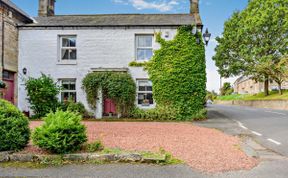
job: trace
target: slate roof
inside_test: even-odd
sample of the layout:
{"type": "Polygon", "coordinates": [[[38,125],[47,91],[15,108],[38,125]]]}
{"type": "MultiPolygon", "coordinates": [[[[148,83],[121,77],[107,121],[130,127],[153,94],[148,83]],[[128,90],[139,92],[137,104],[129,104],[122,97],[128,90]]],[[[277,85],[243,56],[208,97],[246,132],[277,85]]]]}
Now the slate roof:
{"type": "Polygon", "coordinates": [[[23,26],[28,27],[82,27],[113,26],[176,26],[196,24],[194,15],[188,14],[104,14],[98,15],[60,15],[45,17],[35,17],[35,23],[23,25],[23,26]]]}
{"type": "Polygon", "coordinates": [[[18,7],[12,2],[9,0],[0,0],[1,1],[5,4],[13,9],[22,15],[29,20],[32,21],[32,20],[28,14],[23,11],[23,10],[18,7]]]}

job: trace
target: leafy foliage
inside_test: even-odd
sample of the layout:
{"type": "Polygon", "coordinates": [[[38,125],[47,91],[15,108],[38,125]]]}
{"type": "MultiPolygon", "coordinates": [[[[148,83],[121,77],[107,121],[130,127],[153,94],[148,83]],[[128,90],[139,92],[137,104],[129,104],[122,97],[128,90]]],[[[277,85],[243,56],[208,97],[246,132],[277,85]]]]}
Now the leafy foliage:
{"type": "Polygon", "coordinates": [[[147,62],[141,62],[133,61],[129,63],[129,66],[132,67],[144,67],[145,66],[147,62]]]}
{"type": "Polygon", "coordinates": [[[89,152],[93,152],[100,151],[104,149],[104,147],[101,141],[99,140],[96,141],[92,143],[87,144],[86,147],[87,151],[89,152]]]}
{"type": "Polygon", "coordinates": [[[207,91],[206,98],[206,100],[211,100],[212,101],[216,100],[216,99],[218,95],[213,89],[210,93],[210,91],[207,91]]]}
{"type": "Polygon", "coordinates": [[[40,78],[29,78],[26,82],[25,84],[28,96],[28,100],[31,105],[31,109],[33,110],[35,114],[34,118],[39,118],[43,117],[51,111],[55,112],[58,106],[58,100],[57,95],[58,95],[60,91],[60,87],[58,87],[56,83],[54,83],[53,79],[46,75],[42,74],[40,78]]]}
{"type": "Polygon", "coordinates": [[[0,81],[0,89],[4,89],[6,86],[6,85],[1,79],[0,81]]]}
{"type": "Polygon", "coordinates": [[[13,105],[10,103],[6,101],[1,99],[0,102],[0,134],[1,132],[0,139],[0,151],[15,151],[23,149],[27,144],[29,140],[30,135],[29,122],[27,118],[13,105]]]}
{"type": "Polygon", "coordinates": [[[103,94],[107,97],[111,99],[115,102],[118,112],[123,114],[127,114],[134,106],[135,99],[136,95],[136,87],[135,83],[131,77],[129,73],[113,72],[96,72],[90,73],[83,79],[83,87],[86,92],[87,96],[87,100],[92,108],[96,108],[96,103],[98,96],[98,89],[102,89],[103,94]]]}
{"type": "Polygon", "coordinates": [[[226,81],[223,85],[223,86],[220,90],[221,93],[220,94],[221,96],[230,95],[232,94],[234,90],[233,89],[231,85],[231,83],[227,82],[226,81]]]}
{"type": "Polygon", "coordinates": [[[229,20],[225,24],[224,31],[221,37],[216,38],[218,45],[216,48],[216,54],[213,58],[215,61],[220,73],[222,77],[227,77],[240,75],[251,76],[258,81],[265,81],[265,93],[268,94],[268,85],[269,77],[271,77],[271,73],[265,69],[268,69],[262,66],[277,66],[280,61],[288,52],[287,48],[288,44],[288,2],[281,0],[250,0],[247,8],[240,12],[235,12],[229,20]]]}
{"type": "Polygon", "coordinates": [[[191,33],[192,29],[192,26],[184,26],[179,28],[176,37],[170,41],[166,41],[161,38],[161,34],[157,34],[157,42],[161,45],[160,49],[155,51],[153,58],[148,62],[146,67],[150,78],[153,83],[153,97],[156,101],[158,107],[166,107],[168,111],[174,111],[176,115],[177,120],[192,120],[197,114],[203,110],[206,93],[206,78],[205,49],[203,43],[199,44],[196,43],[196,37],[191,33]]]}
{"type": "Polygon", "coordinates": [[[66,111],[67,112],[61,111],[56,111],[56,113],[49,113],[44,119],[44,124],[37,128],[35,130],[32,135],[32,139],[34,144],[39,146],[39,147],[49,151],[53,153],[61,153],[59,154],[69,153],[81,149],[81,145],[87,141],[86,131],[86,127],[80,123],[81,119],[81,116],[72,112],[66,111]]]}
{"type": "Polygon", "coordinates": [[[83,103],[79,102],[75,102],[72,100],[67,100],[69,101],[62,102],[58,108],[59,109],[63,111],[69,111],[80,114],[81,116],[87,118],[85,117],[90,117],[88,116],[89,114],[85,107],[83,103]]]}

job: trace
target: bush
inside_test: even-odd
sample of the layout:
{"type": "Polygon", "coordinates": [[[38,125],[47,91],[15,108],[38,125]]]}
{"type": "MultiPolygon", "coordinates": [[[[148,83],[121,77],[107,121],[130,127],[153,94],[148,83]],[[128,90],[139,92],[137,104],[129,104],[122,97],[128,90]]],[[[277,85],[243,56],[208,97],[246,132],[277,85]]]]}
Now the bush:
{"type": "MultiPolygon", "coordinates": [[[[157,106],[156,108],[146,110],[138,108],[134,108],[128,117],[135,119],[154,120],[180,120],[184,120],[178,117],[177,116],[177,112],[176,112],[170,108],[166,107],[161,107],[157,106]]],[[[189,118],[186,120],[202,120],[207,118],[207,110],[205,109],[203,109],[199,111],[189,118]]]]}
{"type": "Polygon", "coordinates": [[[28,119],[13,105],[10,103],[6,101],[1,99],[0,102],[0,134],[1,132],[0,139],[0,151],[15,151],[23,149],[27,144],[29,141],[30,134],[29,123],[28,119]]]}
{"type": "Polygon", "coordinates": [[[87,142],[86,130],[85,126],[80,123],[81,119],[81,116],[72,112],[68,111],[56,111],[56,113],[52,113],[48,114],[44,119],[44,123],[41,127],[36,128],[32,135],[32,139],[34,144],[40,147],[53,153],[63,154],[68,153],[79,150],[83,143],[87,142]]]}
{"type": "Polygon", "coordinates": [[[145,110],[138,108],[134,108],[132,112],[130,114],[130,118],[140,119],[151,120],[177,120],[177,117],[176,112],[168,108],[164,107],[157,106],[156,108],[152,109],[145,110]]]}
{"type": "Polygon", "coordinates": [[[93,152],[100,151],[104,149],[104,147],[101,141],[99,140],[96,141],[92,143],[88,144],[87,144],[86,148],[88,152],[93,152]]]}
{"type": "Polygon", "coordinates": [[[26,82],[25,84],[28,96],[28,100],[31,105],[31,109],[33,110],[35,115],[34,114],[33,118],[39,118],[43,117],[47,114],[52,111],[55,112],[58,106],[58,100],[57,95],[58,95],[60,91],[60,87],[58,87],[56,83],[54,83],[53,79],[43,74],[40,78],[29,78],[26,82]]]}
{"type": "Polygon", "coordinates": [[[63,111],[69,111],[80,114],[83,118],[90,117],[88,112],[83,104],[80,102],[75,103],[74,101],[68,100],[68,101],[61,103],[60,104],[58,108],[59,109],[63,111]]]}

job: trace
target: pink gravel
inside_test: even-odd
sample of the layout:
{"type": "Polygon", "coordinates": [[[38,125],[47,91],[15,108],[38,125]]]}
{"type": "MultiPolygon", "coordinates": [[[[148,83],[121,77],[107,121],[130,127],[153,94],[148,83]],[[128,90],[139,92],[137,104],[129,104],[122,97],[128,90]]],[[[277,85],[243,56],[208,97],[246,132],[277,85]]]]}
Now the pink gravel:
{"type": "MultiPolygon", "coordinates": [[[[188,123],[167,123],[145,122],[90,122],[83,122],[87,127],[89,143],[99,138],[107,148],[119,148],[132,151],[147,151],[158,152],[160,148],[172,153],[175,157],[185,161],[188,165],[197,170],[214,173],[217,172],[241,170],[249,170],[256,166],[258,162],[256,159],[249,157],[239,149],[240,141],[237,137],[228,136],[218,130],[199,127],[188,123]]],[[[33,121],[29,126],[32,128],[39,126],[42,122],[33,121]]]]}

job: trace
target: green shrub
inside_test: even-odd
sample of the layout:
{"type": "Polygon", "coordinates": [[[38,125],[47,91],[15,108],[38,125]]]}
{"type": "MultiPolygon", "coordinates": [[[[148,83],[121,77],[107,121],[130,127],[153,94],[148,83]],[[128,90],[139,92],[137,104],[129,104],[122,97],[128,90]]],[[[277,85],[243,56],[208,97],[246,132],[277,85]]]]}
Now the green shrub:
{"type": "Polygon", "coordinates": [[[174,111],[170,108],[163,107],[157,106],[156,108],[152,109],[148,109],[146,110],[138,108],[137,107],[133,109],[129,116],[131,118],[139,119],[150,120],[177,120],[177,116],[175,111],[174,111]]]}
{"type": "Polygon", "coordinates": [[[101,141],[99,140],[96,141],[92,143],[88,144],[87,144],[86,148],[88,152],[93,152],[100,151],[104,149],[104,147],[101,141]]]}
{"type": "Polygon", "coordinates": [[[80,102],[76,102],[76,104],[74,101],[68,100],[68,101],[60,103],[58,107],[58,109],[62,110],[63,111],[69,111],[80,114],[83,118],[90,117],[89,114],[89,113],[86,109],[84,105],[80,102]]]}
{"type": "Polygon", "coordinates": [[[57,95],[58,95],[60,91],[60,86],[59,88],[55,82],[54,82],[52,78],[43,74],[40,78],[30,78],[26,81],[25,86],[27,91],[28,99],[29,103],[31,104],[31,108],[34,112],[35,115],[32,117],[38,119],[45,116],[47,114],[52,111],[55,112],[59,104],[58,105],[58,100],[57,95]]]}
{"type": "Polygon", "coordinates": [[[1,99],[0,102],[0,151],[15,151],[23,149],[27,144],[29,141],[30,134],[29,123],[28,119],[13,105],[10,103],[6,101],[1,99]]]}
{"type": "Polygon", "coordinates": [[[81,115],[83,118],[87,113],[87,112],[84,105],[80,102],[74,103],[76,102],[73,102],[69,104],[67,110],[73,112],[77,113],[81,115]]]}
{"type": "Polygon", "coordinates": [[[145,67],[145,66],[147,62],[141,62],[133,61],[128,64],[130,67],[145,67]]]}
{"type": "Polygon", "coordinates": [[[67,111],[56,111],[56,113],[52,113],[48,114],[44,120],[44,124],[37,128],[35,130],[32,135],[32,139],[34,144],[40,147],[53,153],[57,153],[61,154],[68,153],[79,150],[83,143],[87,141],[86,131],[86,127],[80,123],[81,121],[81,116],[75,113],[67,111]]]}

